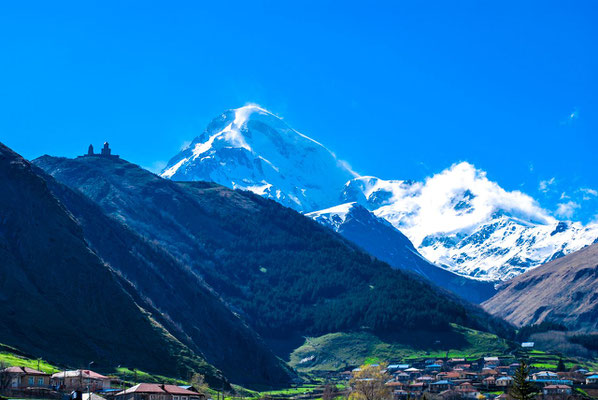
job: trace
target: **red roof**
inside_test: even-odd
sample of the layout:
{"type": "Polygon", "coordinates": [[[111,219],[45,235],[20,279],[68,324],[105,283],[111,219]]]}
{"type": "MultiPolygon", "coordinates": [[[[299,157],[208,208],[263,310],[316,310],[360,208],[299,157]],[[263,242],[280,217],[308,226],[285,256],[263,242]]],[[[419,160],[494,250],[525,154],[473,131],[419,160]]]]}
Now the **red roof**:
{"type": "Polygon", "coordinates": [[[12,366],[14,367],[9,367],[3,370],[4,372],[11,373],[19,374],[38,375],[49,375],[45,373],[28,367],[22,367],[12,366]]]}
{"type": "Polygon", "coordinates": [[[175,385],[164,385],[164,387],[165,391],[171,394],[176,395],[180,395],[197,396],[198,394],[199,393],[186,389],[185,389],[175,385]]]}
{"type": "Polygon", "coordinates": [[[82,372],[88,376],[93,379],[110,379],[109,377],[105,376],[90,370],[82,370],[82,372]]]}
{"type": "Polygon", "coordinates": [[[121,392],[117,395],[136,393],[158,393],[160,394],[167,393],[175,395],[198,396],[196,392],[179,387],[175,385],[167,385],[148,383],[141,383],[121,392]]]}

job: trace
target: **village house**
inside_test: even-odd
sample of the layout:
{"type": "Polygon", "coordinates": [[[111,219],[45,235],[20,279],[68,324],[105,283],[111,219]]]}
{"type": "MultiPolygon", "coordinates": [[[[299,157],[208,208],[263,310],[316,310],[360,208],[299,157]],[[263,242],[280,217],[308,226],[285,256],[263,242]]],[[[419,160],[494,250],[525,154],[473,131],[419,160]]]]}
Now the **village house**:
{"type": "Polygon", "coordinates": [[[52,384],[60,390],[65,391],[92,391],[92,392],[110,388],[111,378],[100,374],[90,370],[72,370],[68,371],[62,371],[52,375],[52,384]]]}
{"type": "Polygon", "coordinates": [[[598,374],[594,374],[586,377],[586,384],[598,384],[598,374]]]}
{"type": "Polygon", "coordinates": [[[409,392],[408,392],[404,390],[396,390],[394,391],[393,392],[393,399],[396,400],[400,400],[409,398],[409,392]]]}
{"type": "Polygon", "coordinates": [[[195,391],[173,385],[145,383],[141,383],[116,394],[116,399],[119,400],[203,400],[205,396],[195,391]]]}
{"type": "Polygon", "coordinates": [[[414,395],[420,394],[425,390],[426,386],[423,382],[417,382],[419,383],[414,383],[410,385],[409,386],[409,391],[412,395],[416,394],[414,395]]]}
{"type": "Polygon", "coordinates": [[[493,376],[489,376],[485,378],[484,378],[482,382],[485,387],[487,388],[496,384],[496,378],[493,376]]]}
{"type": "Polygon", "coordinates": [[[513,378],[509,376],[504,376],[497,378],[495,381],[495,385],[499,387],[510,387],[513,383],[513,378]]]}
{"type": "Polygon", "coordinates": [[[395,375],[395,379],[399,382],[407,383],[410,379],[410,375],[408,373],[402,372],[395,375]]]}
{"type": "Polygon", "coordinates": [[[430,391],[434,393],[439,393],[450,389],[453,385],[453,383],[447,380],[439,380],[441,381],[434,382],[430,384],[430,391]]]}
{"type": "Polygon", "coordinates": [[[534,373],[530,376],[532,376],[532,380],[536,381],[541,380],[539,381],[546,380],[554,380],[559,378],[557,373],[556,373],[549,371],[539,371],[541,372],[534,373]]]}
{"type": "Polygon", "coordinates": [[[455,387],[455,391],[463,397],[476,399],[480,394],[480,392],[476,389],[475,389],[471,383],[467,382],[465,382],[455,387]]]}
{"type": "Polygon", "coordinates": [[[548,385],[544,387],[542,391],[545,396],[564,395],[569,395],[572,393],[572,389],[570,386],[566,385],[548,385]]]}
{"type": "Polygon", "coordinates": [[[22,367],[12,366],[1,371],[9,377],[10,381],[9,387],[13,389],[21,389],[39,387],[49,387],[50,383],[50,375],[40,371],[27,367],[22,367]]]}

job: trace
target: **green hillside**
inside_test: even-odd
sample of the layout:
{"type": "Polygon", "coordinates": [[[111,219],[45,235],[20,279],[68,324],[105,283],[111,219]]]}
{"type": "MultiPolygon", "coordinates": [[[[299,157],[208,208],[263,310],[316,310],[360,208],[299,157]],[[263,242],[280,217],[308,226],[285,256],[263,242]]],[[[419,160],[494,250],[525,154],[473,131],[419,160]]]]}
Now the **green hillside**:
{"type": "Polygon", "coordinates": [[[508,342],[493,334],[479,331],[452,324],[452,332],[433,333],[422,331],[414,331],[400,335],[384,336],[365,331],[349,333],[333,333],[317,337],[306,337],[304,344],[293,352],[290,357],[290,365],[302,372],[329,371],[337,371],[360,365],[369,361],[383,360],[390,361],[398,361],[413,358],[436,357],[478,357],[486,355],[504,355],[510,347],[508,342]]]}
{"type": "Polygon", "coordinates": [[[2,344],[0,344],[0,368],[5,368],[11,366],[19,366],[32,368],[50,374],[54,373],[60,370],[58,367],[42,359],[36,358],[30,355],[28,355],[13,347],[2,344]]]}

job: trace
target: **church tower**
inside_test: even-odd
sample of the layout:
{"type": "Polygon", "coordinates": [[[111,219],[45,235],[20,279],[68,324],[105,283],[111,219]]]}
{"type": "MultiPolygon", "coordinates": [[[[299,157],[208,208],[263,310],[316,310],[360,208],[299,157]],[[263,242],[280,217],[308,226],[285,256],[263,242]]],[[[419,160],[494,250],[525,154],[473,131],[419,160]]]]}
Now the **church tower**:
{"type": "Polygon", "coordinates": [[[94,151],[93,146],[91,143],[88,148],[88,151],[87,155],[90,156],[94,155],[94,151]]]}
{"type": "Polygon", "coordinates": [[[109,143],[107,142],[105,142],[103,147],[101,151],[101,155],[104,156],[108,156],[108,158],[111,154],[111,150],[109,147],[109,143]]]}

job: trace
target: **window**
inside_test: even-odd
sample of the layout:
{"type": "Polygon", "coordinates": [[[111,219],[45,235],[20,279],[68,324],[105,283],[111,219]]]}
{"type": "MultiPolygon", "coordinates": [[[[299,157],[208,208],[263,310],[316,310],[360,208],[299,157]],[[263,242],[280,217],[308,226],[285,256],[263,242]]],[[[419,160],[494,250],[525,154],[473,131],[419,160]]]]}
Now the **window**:
{"type": "Polygon", "coordinates": [[[40,377],[39,379],[38,377],[38,386],[43,386],[44,384],[44,379],[40,377]]]}
{"type": "Polygon", "coordinates": [[[29,377],[28,380],[28,384],[31,386],[35,385],[34,384],[34,379],[33,377],[29,377]]]}
{"type": "Polygon", "coordinates": [[[173,400],[179,400],[179,396],[173,396],[173,400]]]}

